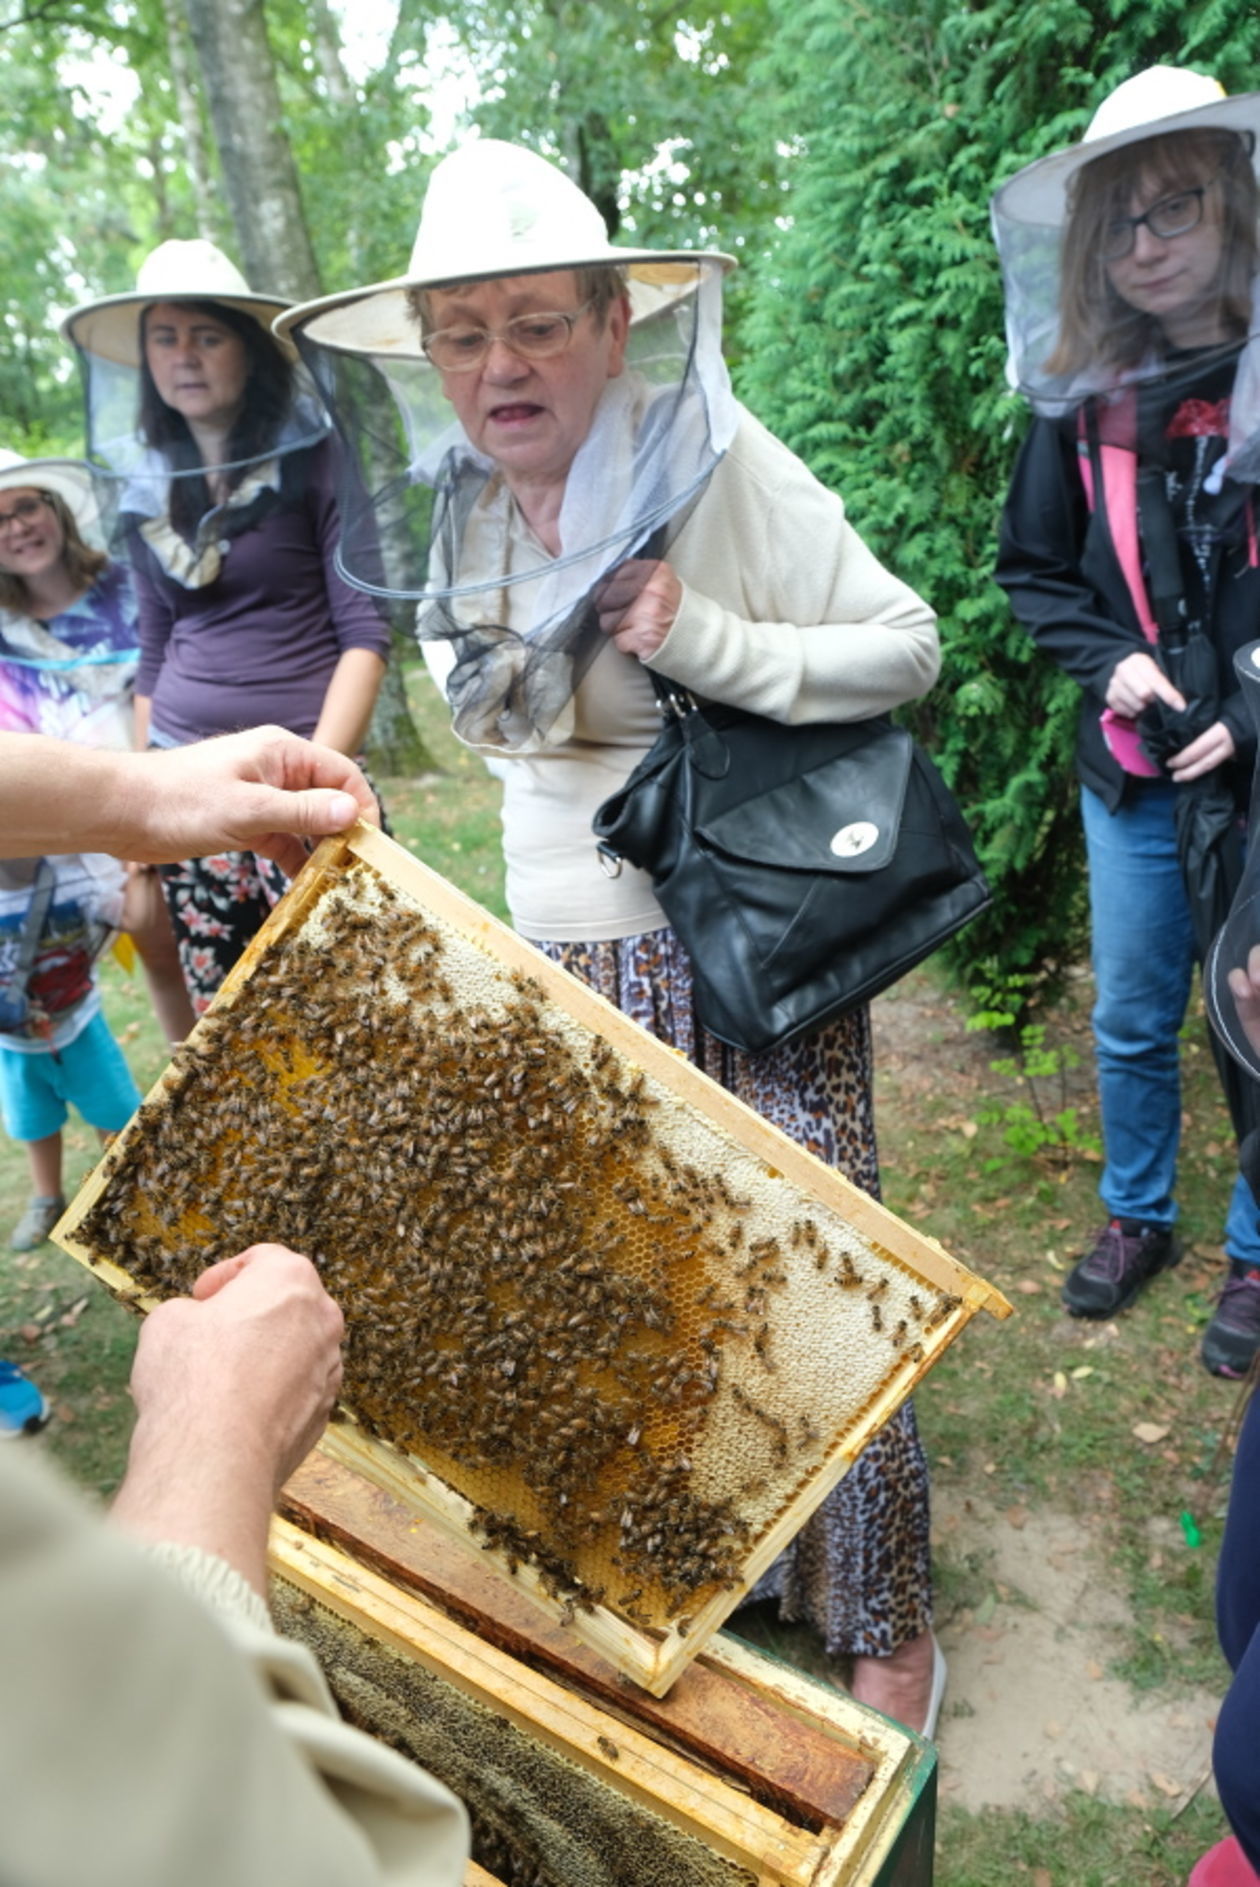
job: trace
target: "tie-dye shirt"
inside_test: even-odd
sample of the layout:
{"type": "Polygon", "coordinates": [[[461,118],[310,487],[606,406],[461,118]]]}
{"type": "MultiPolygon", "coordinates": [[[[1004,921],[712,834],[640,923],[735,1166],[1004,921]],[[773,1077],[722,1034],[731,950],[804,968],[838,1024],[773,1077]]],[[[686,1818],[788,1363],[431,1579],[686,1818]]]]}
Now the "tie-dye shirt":
{"type": "Polygon", "coordinates": [[[0,1052],[42,1053],[61,1050],[77,1037],[101,1008],[93,965],[121,922],[125,874],[120,862],[101,854],[68,854],[48,858],[54,887],[30,967],[24,974],[20,967],[24,930],[42,860],[0,861],[0,992],[9,998],[25,994],[29,1006],[26,1016],[16,1026],[0,1007],[0,1052]]]}
{"type": "Polygon", "coordinates": [[[129,748],[132,743],[131,699],[139,655],[134,592],[126,566],[112,563],[80,599],[47,622],[0,610],[0,732],[40,733],[96,747],[129,748]]]}

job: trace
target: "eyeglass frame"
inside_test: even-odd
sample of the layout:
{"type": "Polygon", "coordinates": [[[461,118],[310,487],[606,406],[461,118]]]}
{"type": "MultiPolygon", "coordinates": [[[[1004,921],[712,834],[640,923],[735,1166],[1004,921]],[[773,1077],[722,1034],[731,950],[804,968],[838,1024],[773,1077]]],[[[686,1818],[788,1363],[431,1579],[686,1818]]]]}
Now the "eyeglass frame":
{"type": "Polygon", "coordinates": [[[1139,215],[1116,216],[1108,220],[1103,241],[1103,261],[1108,262],[1122,261],[1134,252],[1139,227],[1146,226],[1157,241],[1172,241],[1202,225],[1204,211],[1204,200],[1207,190],[1219,180],[1219,173],[1201,184],[1184,187],[1168,193],[1139,215]],[[1195,198],[1197,207],[1193,219],[1174,230],[1159,231],[1150,220],[1167,204],[1181,198],[1195,198]],[[1123,247],[1115,248],[1108,242],[1108,235],[1122,230],[1127,238],[1123,247]]]}
{"type": "Polygon", "coordinates": [[[577,323],[595,305],[593,296],[571,311],[543,309],[513,317],[503,328],[493,329],[472,324],[442,328],[422,337],[420,345],[427,359],[441,373],[460,374],[475,371],[483,365],[494,342],[499,339],[522,360],[541,360],[553,358],[569,349],[577,323]],[[520,346],[512,337],[512,329],[542,321],[559,321],[564,325],[565,335],[559,345],[539,353],[520,346]],[[432,348],[434,343],[456,333],[479,334],[485,343],[475,358],[445,365],[433,358],[432,348]]]}
{"type": "Polygon", "coordinates": [[[7,535],[15,522],[29,522],[37,515],[40,506],[53,507],[53,498],[51,493],[36,488],[33,498],[21,500],[9,512],[0,512],[0,534],[7,535]]]}

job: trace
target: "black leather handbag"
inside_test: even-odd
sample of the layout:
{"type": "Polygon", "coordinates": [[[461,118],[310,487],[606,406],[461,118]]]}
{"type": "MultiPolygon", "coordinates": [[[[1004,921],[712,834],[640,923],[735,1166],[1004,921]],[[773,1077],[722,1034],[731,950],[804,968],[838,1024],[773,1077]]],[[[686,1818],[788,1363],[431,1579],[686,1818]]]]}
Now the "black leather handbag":
{"type": "Polygon", "coordinates": [[[786,726],[742,710],[696,702],[654,676],[666,721],[661,734],[621,789],[600,806],[592,823],[605,869],[616,873],[623,859],[650,873],[659,902],[691,957],[698,1018],[721,1041],[755,1054],[815,1029],[887,988],[988,905],[991,897],[961,812],[932,761],[907,732],[885,719],[786,726]]]}

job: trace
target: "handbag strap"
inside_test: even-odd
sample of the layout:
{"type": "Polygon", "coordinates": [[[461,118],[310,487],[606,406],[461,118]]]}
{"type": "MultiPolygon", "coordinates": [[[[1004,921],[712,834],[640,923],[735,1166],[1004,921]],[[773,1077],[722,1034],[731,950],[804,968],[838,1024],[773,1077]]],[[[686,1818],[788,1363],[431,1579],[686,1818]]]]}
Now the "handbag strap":
{"type": "Polygon", "coordinates": [[[25,996],[50,905],[54,894],[56,879],[54,867],[48,858],[42,858],[36,871],[31,897],[24,916],[14,963],[5,981],[17,996],[25,996]]]}
{"type": "Polygon", "coordinates": [[[37,872],[32,895],[23,924],[15,968],[21,979],[21,985],[24,990],[36,955],[55,888],[55,872],[50,859],[41,858],[37,872]]]}

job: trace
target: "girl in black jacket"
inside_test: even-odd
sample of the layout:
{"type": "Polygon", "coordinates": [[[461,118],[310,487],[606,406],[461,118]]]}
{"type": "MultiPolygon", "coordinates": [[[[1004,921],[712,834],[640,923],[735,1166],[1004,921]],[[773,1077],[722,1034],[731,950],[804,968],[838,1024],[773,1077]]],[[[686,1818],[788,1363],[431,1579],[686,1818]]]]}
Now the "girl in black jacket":
{"type": "MultiPolygon", "coordinates": [[[[1063,1286],[1064,1306],[1075,1316],[1108,1317],[1127,1306],[1152,1276],[1177,1262],[1175,1186],[1181,1109],[1177,1044],[1195,964],[1224,916],[1240,864],[1253,739],[1232,669],[1232,653],[1260,632],[1260,574],[1253,487],[1260,461],[1252,291],[1260,200],[1253,166],[1260,95],[1227,98],[1213,80],[1172,68],[1152,68],[1119,87],[1101,106],[1080,144],[1027,167],[998,192],[992,209],[1006,280],[1011,364],[1037,412],[1016,468],[1002,523],[997,577],[1033,638],[1083,689],[1077,754],[1089,865],[1096,1003],[1093,1015],[1105,1154],[1100,1190],[1108,1219],[1063,1286]]],[[[1239,1174],[1225,1224],[1230,1273],[1202,1345],[1205,1365],[1216,1374],[1242,1375],[1260,1343],[1260,1212],[1239,1174]]]]}

